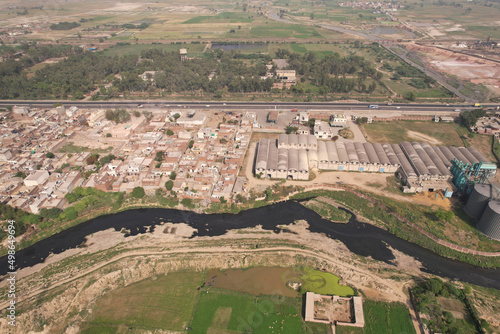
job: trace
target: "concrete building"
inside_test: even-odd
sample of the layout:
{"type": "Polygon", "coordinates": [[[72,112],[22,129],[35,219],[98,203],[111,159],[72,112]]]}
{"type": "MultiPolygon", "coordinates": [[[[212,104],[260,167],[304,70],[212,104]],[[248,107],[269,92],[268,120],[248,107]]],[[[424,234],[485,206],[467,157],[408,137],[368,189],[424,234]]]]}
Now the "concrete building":
{"type": "Polygon", "coordinates": [[[329,124],[323,121],[317,119],[315,120],[314,131],[314,136],[318,139],[328,139],[332,138],[333,134],[333,130],[329,124]]]}
{"type": "Polygon", "coordinates": [[[334,127],[344,127],[347,125],[347,121],[348,119],[345,115],[341,114],[334,114],[330,116],[330,125],[334,127]]]}
{"type": "Polygon", "coordinates": [[[49,177],[49,173],[45,170],[38,170],[24,179],[24,182],[25,186],[30,187],[39,186],[46,182],[47,181],[49,177]]]}

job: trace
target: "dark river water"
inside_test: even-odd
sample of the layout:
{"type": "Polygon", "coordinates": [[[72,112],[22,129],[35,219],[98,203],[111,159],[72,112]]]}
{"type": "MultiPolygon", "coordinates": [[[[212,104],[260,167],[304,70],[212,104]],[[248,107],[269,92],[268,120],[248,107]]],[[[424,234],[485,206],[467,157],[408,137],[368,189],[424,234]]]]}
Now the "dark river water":
{"type": "MultiPolygon", "coordinates": [[[[350,251],[361,256],[370,256],[374,259],[388,263],[395,259],[389,246],[415,258],[423,264],[423,271],[441,276],[460,280],[482,286],[500,289],[500,269],[484,269],[442,257],[428,250],[399,238],[373,225],[358,222],[354,218],[347,224],[336,224],[322,218],[315,212],[294,201],[288,201],[264,207],[244,211],[236,215],[230,214],[200,214],[189,211],[185,211],[170,209],[145,209],[131,210],[116,214],[99,217],[88,221],[54,235],[16,253],[16,263],[19,269],[42,263],[52,253],[57,254],[78,246],[86,241],[85,237],[97,232],[112,228],[119,232],[124,228],[130,231],[130,235],[143,234],[166,221],[174,223],[185,223],[198,230],[193,236],[217,236],[225,234],[228,230],[251,227],[262,225],[263,229],[278,233],[282,230],[276,225],[289,224],[296,220],[305,219],[310,224],[309,231],[323,233],[330,238],[338,240],[345,244],[350,251]]],[[[0,257],[0,275],[5,275],[7,271],[7,257],[0,257]]]]}

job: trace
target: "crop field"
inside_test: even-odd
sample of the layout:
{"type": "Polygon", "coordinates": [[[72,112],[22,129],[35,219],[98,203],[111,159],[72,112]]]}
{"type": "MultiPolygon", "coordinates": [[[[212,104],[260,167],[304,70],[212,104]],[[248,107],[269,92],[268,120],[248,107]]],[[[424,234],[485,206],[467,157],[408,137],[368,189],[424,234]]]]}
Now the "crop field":
{"type": "Polygon", "coordinates": [[[197,272],[177,272],[160,277],[156,280],[148,279],[108,293],[101,298],[94,309],[95,316],[84,327],[83,333],[114,333],[121,328],[134,328],[140,330],[153,331],[166,328],[177,331],[183,330],[190,319],[196,300],[198,292],[197,288],[201,285],[204,277],[203,273],[197,272]]]}
{"type": "MultiPolygon", "coordinates": [[[[220,277],[221,271],[212,270],[207,273],[203,272],[175,272],[152,279],[147,279],[106,293],[95,303],[90,318],[82,326],[82,333],[121,333],[127,331],[139,332],[148,331],[154,332],[160,330],[182,332],[186,327],[190,327],[190,333],[208,334],[227,333],[292,333],[323,334],[328,331],[329,325],[303,322],[303,297],[286,297],[282,295],[266,295],[250,294],[207,285],[200,289],[204,280],[208,280],[212,274],[220,277]]],[[[400,304],[365,301],[364,311],[366,319],[374,323],[366,326],[364,333],[392,333],[413,333],[408,311],[404,305],[400,304]]],[[[347,290],[341,291],[337,287],[331,291],[332,284],[337,284],[338,278],[331,274],[305,267],[302,279],[306,279],[313,283],[312,288],[320,281],[328,281],[328,290],[317,290],[318,293],[349,294],[347,290]]],[[[261,280],[261,274],[272,271],[289,271],[294,269],[255,267],[257,275],[253,274],[245,279],[261,280]]],[[[338,328],[338,333],[351,334],[363,333],[354,328],[338,328]]],[[[260,282],[249,282],[256,286],[260,282]]]]}
{"type": "Polygon", "coordinates": [[[193,334],[197,333],[201,334],[210,333],[226,333],[229,331],[232,333],[245,333],[250,331],[254,333],[269,333],[271,329],[275,333],[299,333],[304,332],[301,312],[302,298],[291,298],[264,296],[257,297],[252,295],[244,294],[221,289],[209,289],[200,293],[200,298],[196,307],[192,321],[190,325],[193,334]]]}
{"type": "Polygon", "coordinates": [[[365,320],[364,334],[385,334],[416,333],[413,325],[411,321],[409,312],[406,306],[400,303],[388,303],[365,300],[363,305],[365,320]]]}

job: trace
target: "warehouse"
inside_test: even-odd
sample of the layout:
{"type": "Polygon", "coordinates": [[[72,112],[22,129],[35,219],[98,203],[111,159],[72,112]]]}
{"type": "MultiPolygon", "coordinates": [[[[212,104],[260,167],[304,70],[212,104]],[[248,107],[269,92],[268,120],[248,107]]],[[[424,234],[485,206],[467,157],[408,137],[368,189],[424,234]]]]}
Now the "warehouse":
{"type": "Polygon", "coordinates": [[[404,142],[398,144],[363,143],[348,141],[317,140],[313,135],[280,134],[277,139],[262,138],[258,144],[255,165],[256,174],[268,178],[303,180],[309,180],[309,169],[368,172],[385,173],[396,173],[397,177],[405,184],[403,191],[412,192],[453,188],[450,182],[453,176],[450,171],[451,161],[455,158],[467,164],[473,164],[479,162],[489,162],[476,148],[433,146],[426,143],[411,142],[404,142]]]}

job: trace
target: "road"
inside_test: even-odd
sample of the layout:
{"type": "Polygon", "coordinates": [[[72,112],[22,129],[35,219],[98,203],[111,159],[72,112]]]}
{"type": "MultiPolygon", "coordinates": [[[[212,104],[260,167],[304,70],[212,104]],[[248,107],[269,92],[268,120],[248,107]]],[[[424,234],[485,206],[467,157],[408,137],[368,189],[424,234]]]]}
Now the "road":
{"type": "MultiPolygon", "coordinates": [[[[407,103],[379,104],[379,109],[369,108],[370,103],[358,102],[347,103],[343,102],[251,102],[224,102],[202,101],[171,101],[149,100],[123,101],[48,101],[26,100],[0,100],[0,107],[13,106],[25,106],[45,108],[51,108],[58,102],[66,107],[75,106],[80,108],[95,109],[100,109],[124,107],[129,108],[159,108],[175,109],[182,108],[209,109],[219,110],[224,109],[241,109],[245,110],[254,109],[290,109],[297,108],[300,110],[341,110],[345,111],[352,110],[373,112],[374,115],[380,111],[407,112],[454,112],[460,110],[476,108],[471,104],[451,104],[447,105],[441,104],[415,104],[407,103]]],[[[489,107],[496,108],[497,104],[484,104],[483,107],[489,107]]]]}
{"type": "Polygon", "coordinates": [[[409,51],[400,47],[399,45],[391,43],[392,44],[381,44],[387,51],[399,57],[406,62],[412,66],[422,71],[426,74],[434,79],[438,82],[443,86],[465,101],[472,102],[478,102],[466,96],[460,92],[464,87],[461,82],[446,78],[446,77],[437,71],[420,65],[413,60],[409,57],[409,51]],[[451,82],[456,83],[457,87],[452,86],[447,82],[451,82]]]}

